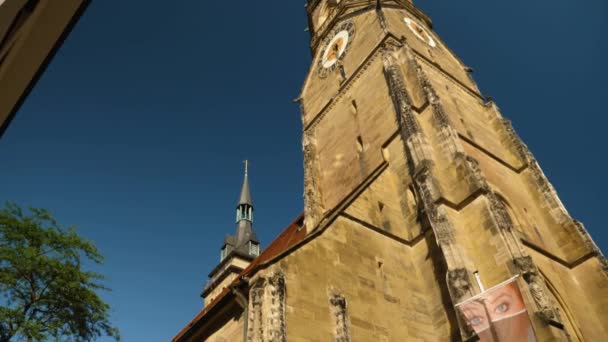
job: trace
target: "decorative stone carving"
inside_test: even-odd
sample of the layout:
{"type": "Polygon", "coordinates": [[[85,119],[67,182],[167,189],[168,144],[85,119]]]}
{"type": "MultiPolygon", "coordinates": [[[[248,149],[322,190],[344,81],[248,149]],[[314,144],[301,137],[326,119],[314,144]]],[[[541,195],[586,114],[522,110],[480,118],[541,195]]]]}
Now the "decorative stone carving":
{"type": "Polygon", "coordinates": [[[405,148],[409,155],[408,161],[411,169],[417,169],[422,164],[433,159],[432,158],[429,145],[419,125],[414,112],[412,110],[411,100],[407,92],[400,69],[396,64],[394,60],[394,49],[399,47],[400,42],[389,41],[385,46],[386,50],[383,57],[384,70],[393,104],[397,113],[397,117],[402,137],[406,145],[405,148]]]}
{"type": "Polygon", "coordinates": [[[265,314],[267,315],[266,322],[268,325],[265,329],[265,341],[280,342],[286,342],[285,310],[285,280],[282,273],[276,272],[267,279],[265,293],[265,305],[266,303],[268,308],[265,314]]]}
{"type": "Polygon", "coordinates": [[[405,50],[408,62],[408,66],[416,71],[416,75],[418,82],[431,106],[435,124],[438,128],[439,134],[443,143],[441,144],[445,152],[449,155],[453,155],[459,152],[463,152],[463,149],[460,143],[456,132],[453,127],[447,114],[443,108],[439,97],[433,88],[431,83],[419,64],[418,64],[410,47],[406,45],[405,50]]]}
{"type": "Polygon", "coordinates": [[[417,133],[421,132],[419,125],[411,109],[411,101],[407,93],[399,68],[395,63],[392,55],[393,51],[386,51],[383,59],[385,75],[386,75],[391,97],[398,114],[402,130],[406,138],[417,133]]]}
{"type": "Polygon", "coordinates": [[[510,121],[503,118],[503,124],[506,132],[517,153],[520,157],[528,166],[530,170],[532,178],[547,206],[550,213],[557,223],[562,224],[572,219],[571,218],[558,196],[555,190],[546,177],[537,162],[528,148],[514,130],[510,121]]]}
{"type": "Polygon", "coordinates": [[[491,192],[487,196],[490,203],[490,207],[493,215],[497,223],[499,228],[505,231],[510,232],[513,230],[514,226],[513,222],[510,216],[504,203],[499,198],[495,193],[491,192]]]}
{"type": "Polygon", "coordinates": [[[588,247],[590,249],[596,254],[602,266],[603,272],[608,273],[608,261],[601,251],[595,243],[591,238],[587,231],[582,223],[576,220],[572,220],[572,223],[576,228],[585,243],[588,247]]]}
{"type": "Polygon", "coordinates": [[[459,151],[454,154],[454,159],[456,163],[463,165],[466,170],[466,179],[472,188],[476,190],[481,190],[485,193],[489,192],[490,188],[485,177],[482,172],[479,166],[479,162],[474,158],[467,154],[459,151]]]}
{"type": "Polygon", "coordinates": [[[451,245],[455,243],[454,228],[451,222],[448,218],[445,207],[441,206],[436,208],[435,213],[435,219],[433,223],[433,227],[435,228],[435,232],[437,239],[441,244],[445,246],[450,245],[450,249],[450,251],[455,247],[451,246],[451,245]]]}
{"type": "Polygon", "coordinates": [[[263,279],[262,279],[253,285],[249,292],[248,324],[247,331],[247,341],[250,342],[258,341],[262,338],[263,332],[262,301],[264,292],[263,283],[263,279]]]}
{"type": "Polygon", "coordinates": [[[306,231],[309,232],[313,230],[321,219],[323,209],[322,204],[322,193],[320,187],[315,184],[316,165],[315,158],[316,154],[315,149],[315,145],[313,140],[311,130],[303,133],[303,138],[304,172],[304,203],[305,223],[306,231]]]}
{"type": "MultiPolygon", "coordinates": [[[[513,128],[509,120],[503,119],[502,122],[507,135],[519,156],[528,166],[530,170],[532,180],[538,189],[542,200],[545,202],[549,212],[556,222],[570,229],[580,236],[582,241],[590,251],[596,255],[602,264],[604,271],[608,272],[608,262],[581,223],[572,218],[559,198],[556,191],[549,181],[532,154],[513,128]]],[[[495,111],[500,115],[498,108],[494,105],[495,111]]]]}
{"type": "Polygon", "coordinates": [[[335,323],[335,327],[334,336],[336,342],[350,342],[349,324],[347,310],[347,302],[345,298],[341,295],[337,294],[332,294],[329,299],[331,313],[335,323]]]}
{"type": "MultiPolygon", "coordinates": [[[[466,269],[460,252],[455,244],[454,228],[448,216],[444,206],[437,205],[437,201],[441,196],[441,192],[438,182],[432,173],[433,163],[431,146],[427,143],[416,117],[411,108],[411,102],[404,83],[400,68],[395,63],[395,51],[387,50],[384,55],[384,69],[388,85],[401,128],[401,136],[405,143],[405,149],[408,154],[408,167],[421,201],[422,212],[427,216],[448,269],[447,278],[447,284],[454,304],[472,294],[472,289],[466,269]]],[[[452,161],[455,155],[464,155],[455,132],[449,123],[448,118],[428,80],[405,45],[408,67],[415,69],[420,86],[424,89],[424,93],[432,107],[434,119],[439,129],[442,142],[442,150],[452,161]]],[[[466,326],[461,326],[463,338],[471,335],[466,326]]]]}
{"type": "Polygon", "coordinates": [[[247,333],[247,341],[252,342],[268,341],[277,342],[286,342],[285,311],[285,281],[282,273],[276,272],[267,277],[261,277],[255,281],[250,290],[248,326],[247,333]]]}
{"type": "Polygon", "coordinates": [[[553,307],[549,296],[547,295],[544,283],[531,257],[529,256],[521,256],[523,257],[518,257],[513,260],[515,265],[528,285],[531,294],[538,308],[537,315],[547,322],[552,321],[560,321],[556,311],[553,307]]]}
{"type": "Polygon", "coordinates": [[[450,292],[455,300],[459,302],[463,299],[469,294],[472,289],[467,270],[464,268],[459,268],[457,269],[448,270],[447,275],[447,279],[450,290],[450,292]]]}
{"type": "MultiPolygon", "coordinates": [[[[502,119],[502,123],[506,133],[515,150],[516,153],[524,163],[528,163],[529,161],[534,159],[526,145],[522,141],[514,130],[511,122],[506,119],[502,119]]],[[[493,106],[495,112],[500,115],[498,107],[492,102],[490,102],[493,106]]]]}
{"type": "Polygon", "coordinates": [[[424,167],[414,175],[415,184],[417,185],[418,191],[423,204],[423,209],[427,214],[432,221],[436,221],[438,218],[437,210],[435,202],[440,196],[440,192],[434,178],[431,173],[429,166],[424,167]]]}

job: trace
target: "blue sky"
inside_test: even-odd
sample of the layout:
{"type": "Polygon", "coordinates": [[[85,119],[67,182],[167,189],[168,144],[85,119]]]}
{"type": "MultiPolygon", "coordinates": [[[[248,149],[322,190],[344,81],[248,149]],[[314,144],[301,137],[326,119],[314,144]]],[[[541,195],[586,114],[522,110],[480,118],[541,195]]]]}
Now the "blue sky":
{"type": "MultiPolygon", "coordinates": [[[[242,180],[242,160],[251,159],[250,178],[256,213],[254,227],[265,245],[303,210],[300,108],[292,100],[297,97],[310,62],[304,1],[233,2],[209,1],[103,1],[94,0],[27,100],[0,142],[0,201],[12,200],[21,204],[49,208],[64,225],[76,224],[81,234],[94,241],[106,257],[105,265],[96,269],[110,276],[106,284],[114,290],[103,297],[113,306],[112,316],[126,341],[168,341],[203,307],[199,294],[209,271],[216,265],[223,236],[234,231],[234,211],[242,180]]],[[[475,71],[474,76],[484,94],[492,96],[535,155],[572,215],[583,222],[604,251],[608,245],[603,212],[606,206],[606,112],[608,43],[608,3],[604,0],[578,2],[559,0],[513,1],[434,1],[416,2],[432,17],[438,34],[475,71]]]]}

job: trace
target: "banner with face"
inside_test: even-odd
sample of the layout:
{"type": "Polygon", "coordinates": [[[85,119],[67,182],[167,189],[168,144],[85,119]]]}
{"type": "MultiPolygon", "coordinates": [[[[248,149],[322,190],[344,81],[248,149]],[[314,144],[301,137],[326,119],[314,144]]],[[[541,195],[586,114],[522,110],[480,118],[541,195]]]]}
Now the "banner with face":
{"type": "Polygon", "coordinates": [[[533,342],[537,341],[527,311],[524,301],[516,281],[517,277],[514,277],[467,300],[455,305],[465,318],[467,322],[477,334],[481,342],[493,342],[524,341],[533,342]]]}

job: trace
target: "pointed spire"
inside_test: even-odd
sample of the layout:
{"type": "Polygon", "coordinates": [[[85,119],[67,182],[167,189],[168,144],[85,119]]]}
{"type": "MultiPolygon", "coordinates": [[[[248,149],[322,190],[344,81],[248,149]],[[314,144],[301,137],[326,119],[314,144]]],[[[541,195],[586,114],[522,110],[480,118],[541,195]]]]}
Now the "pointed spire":
{"type": "Polygon", "coordinates": [[[239,201],[236,207],[236,235],[226,235],[220,251],[220,262],[210,274],[210,282],[205,287],[202,295],[205,299],[206,303],[213,298],[212,293],[221,283],[221,278],[228,274],[239,274],[246,266],[251,261],[260,255],[261,246],[257,236],[253,228],[253,207],[248,179],[248,170],[249,162],[245,160],[245,166],[244,179],[239,201]],[[243,261],[248,263],[242,265],[243,261]],[[230,264],[230,268],[225,266],[230,264]],[[235,261],[238,258],[239,262],[235,261]]]}
{"type": "Polygon", "coordinates": [[[248,179],[248,160],[243,161],[245,162],[245,168],[244,179],[238,205],[247,204],[245,205],[253,206],[250,190],[248,179]]]}
{"type": "Polygon", "coordinates": [[[236,244],[235,248],[242,249],[244,253],[249,253],[249,248],[247,245],[248,241],[260,245],[252,226],[253,218],[253,206],[248,179],[248,170],[249,162],[245,159],[245,168],[244,179],[238,205],[237,206],[237,215],[236,219],[237,225],[236,239],[235,244],[236,244]]]}

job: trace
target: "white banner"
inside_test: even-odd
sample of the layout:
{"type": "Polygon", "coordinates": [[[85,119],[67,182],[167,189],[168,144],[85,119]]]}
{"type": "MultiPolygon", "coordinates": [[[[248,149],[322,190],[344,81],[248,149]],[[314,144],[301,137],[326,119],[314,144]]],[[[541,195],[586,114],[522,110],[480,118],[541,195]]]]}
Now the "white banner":
{"type": "Polygon", "coordinates": [[[533,342],[537,341],[527,311],[524,301],[516,281],[517,276],[512,278],[480,293],[480,294],[460,303],[456,304],[457,309],[462,313],[468,323],[477,334],[481,342],[503,342],[512,341],[533,342]]]}

